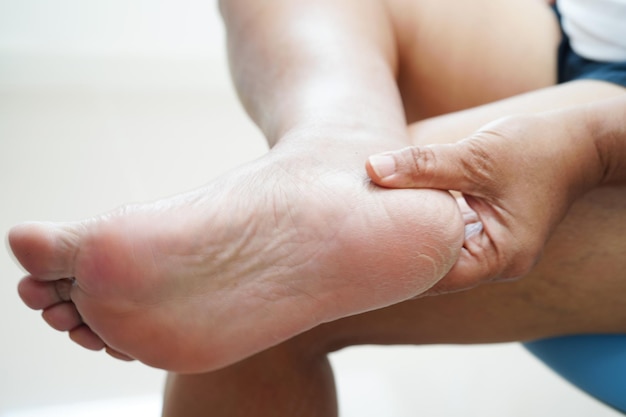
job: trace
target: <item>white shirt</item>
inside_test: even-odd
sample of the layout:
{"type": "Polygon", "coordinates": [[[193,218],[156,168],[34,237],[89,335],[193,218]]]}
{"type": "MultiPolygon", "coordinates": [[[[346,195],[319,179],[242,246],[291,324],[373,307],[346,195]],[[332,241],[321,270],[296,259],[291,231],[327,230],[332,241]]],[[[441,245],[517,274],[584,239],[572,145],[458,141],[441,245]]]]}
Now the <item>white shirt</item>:
{"type": "Polygon", "coordinates": [[[558,0],[557,4],[562,17],[563,30],[569,36],[572,48],[579,56],[598,61],[626,61],[626,0],[558,0]]]}

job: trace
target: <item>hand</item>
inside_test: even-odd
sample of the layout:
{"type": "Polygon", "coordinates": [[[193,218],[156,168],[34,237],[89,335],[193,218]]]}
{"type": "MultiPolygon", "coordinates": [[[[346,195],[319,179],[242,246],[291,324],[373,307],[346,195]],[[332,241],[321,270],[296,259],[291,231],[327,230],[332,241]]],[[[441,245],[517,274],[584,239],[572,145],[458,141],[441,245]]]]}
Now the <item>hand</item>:
{"type": "Polygon", "coordinates": [[[433,289],[434,293],[465,289],[487,281],[517,278],[526,274],[539,259],[544,245],[575,199],[600,181],[602,174],[601,164],[592,140],[583,135],[578,135],[572,120],[557,113],[518,116],[501,119],[488,125],[470,137],[454,144],[409,147],[393,152],[371,156],[365,166],[372,181],[381,186],[391,188],[432,188],[461,191],[463,197],[458,199],[465,220],[466,234],[461,256],[448,275],[433,289]]]}

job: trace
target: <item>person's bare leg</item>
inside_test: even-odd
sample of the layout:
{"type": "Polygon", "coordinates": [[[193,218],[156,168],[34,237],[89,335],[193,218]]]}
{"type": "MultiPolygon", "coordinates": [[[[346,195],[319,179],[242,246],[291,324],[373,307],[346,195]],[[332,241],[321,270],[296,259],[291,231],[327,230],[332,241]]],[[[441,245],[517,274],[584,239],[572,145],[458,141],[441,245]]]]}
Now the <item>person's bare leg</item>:
{"type": "MultiPolygon", "coordinates": [[[[510,111],[524,111],[529,103],[539,103],[540,107],[548,103],[557,106],[559,97],[566,99],[564,104],[570,104],[576,102],[576,97],[580,101],[603,96],[622,93],[622,89],[614,86],[596,82],[581,82],[564,86],[553,88],[506,101],[501,108],[496,104],[481,107],[456,114],[433,119],[416,124],[411,127],[415,140],[425,142],[431,141],[435,138],[442,140],[453,140],[466,134],[473,129],[475,125],[479,125],[493,117],[498,117],[510,111]],[[533,94],[538,98],[534,102],[532,99],[533,94]],[[431,134],[423,134],[427,128],[431,134]],[[445,129],[440,127],[445,125],[445,129]]],[[[43,317],[55,327],[62,330],[70,330],[73,337],[82,344],[95,349],[104,347],[100,338],[95,336],[89,328],[80,324],[82,319],[73,305],[70,301],[70,291],[77,292],[77,286],[72,286],[69,280],[59,280],[50,285],[45,281],[27,279],[21,286],[21,291],[28,304],[34,308],[46,310],[43,317]]],[[[106,220],[100,227],[112,227],[105,235],[103,242],[107,242],[112,232],[128,236],[138,237],[138,231],[146,229],[154,231],[154,224],[158,224],[183,229],[184,225],[174,225],[171,220],[160,220],[163,216],[167,217],[168,211],[157,213],[148,204],[133,213],[134,209],[119,213],[123,220],[116,215],[106,220]],[[145,228],[141,229],[141,224],[146,224],[145,228]],[[143,214],[150,214],[143,219],[143,214]],[[134,229],[134,234],[130,232],[134,229]]],[[[76,275],[76,265],[72,264],[77,243],[71,239],[77,239],[81,235],[72,233],[54,234],[54,229],[42,228],[39,224],[38,230],[45,232],[45,237],[49,238],[55,235],[55,239],[60,239],[61,245],[45,246],[38,251],[39,255],[46,254],[50,259],[36,258],[50,269],[49,276],[64,278],[76,275]],[[53,249],[63,251],[62,256],[54,256],[53,249]],[[67,266],[62,264],[68,262],[67,266]]],[[[176,332],[164,325],[168,323],[179,331],[189,335],[188,321],[187,317],[199,314],[194,308],[198,305],[193,304],[187,309],[181,308],[181,304],[170,310],[164,309],[156,316],[159,321],[159,327],[164,331],[160,334],[167,341],[176,340],[169,337],[170,332],[176,332]],[[160,314],[167,316],[168,320],[160,320],[160,314]],[[172,314],[177,309],[178,313],[172,314]]],[[[122,333],[121,338],[125,335],[132,335],[133,342],[145,349],[156,349],[159,355],[163,344],[143,343],[136,330],[129,332],[116,320],[118,313],[114,313],[109,320],[113,321],[110,326],[105,322],[100,326],[108,326],[122,333]]],[[[122,281],[114,283],[119,289],[120,294],[107,294],[117,302],[128,295],[128,285],[132,289],[136,289],[135,285],[141,285],[132,280],[147,275],[137,272],[133,274],[121,273],[117,275],[122,281]]],[[[213,206],[203,212],[196,210],[190,210],[183,221],[179,215],[175,216],[183,223],[194,222],[192,214],[198,219],[205,215],[209,218],[215,215],[214,211],[226,204],[219,203],[220,199],[224,199],[223,189],[221,193],[213,190],[215,197],[212,202],[213,206]]],[[[185,205],[193,197],[199,202],[208,201],[211,188],[209,187],[197,193],[179,197],[178,202],[170,199],[168,210],[175,212],[179,210],[184,210],[185,205]]],[[[353,200],[350,204],[346,203],[344,209],[357,201],[368,202],[370,189],[366,187],[346,192],[334,191],[343,198],[345,197],[353,200]]],[[[13,241],[15,245],[25,244],[29,248],[22,256],[22,260],[26,263],[30,262],[28,258],[31,254],[32,247],[37,249],[37,245],[47,245],[54,243],[43,240],[32,246],[33,242],[26,242],[18,243],[21,238],[13,234],[13,241]]],[[[397,204],[393,202],[393,206],[406,207],[404,198],[415,198],[412,191],[408,191],[403,194],[393,194],[398,196],[397,204]]],[[[402,214],[395,208],[398,215],[407,217],[397,222],[406,235],[408,229],[402,227],[413,214],[406,213],[402,214]]],[[[63,231],[84,230],[84,224],[78,223],[66,226],[58,230],[63,231]]],[[[346,178],[362,187],[362,179],[347,173],[346,178]]],[[[112,249],[127,253],[131,253],[127,248],[129,241],[123,241],[123,245],[112,249]]],[[[41,275],[48,278],[41,270],[37,270],[38,266],[32,264],[28,266],[35,275],[41,275]]],[[[386,269],[385,259],[376,258],[377,268],[386,269]]],[[[98,274],[88,274],[95,279],[108,275],[104,270],[100,269],[98,274]]],[[[364,264],[360,266],[371,273],[375,268],[369,264],[364,264]]],[[[223,347],[229,354],[237,355],[237,349],[223,347]]],[[[413,219],[415,227],[419,228],[424,219],[413,219]]],[[[326,218],[324,225],[317,228],[320,230],[331,225],[326,218]]],[[[235,328],[239,328],[233,324],[233,316],[229,316],[227,321],[235,328]]],[[[102,306],[95,303],[95,308],[111,308],[110,304],[102,306]]],[[[220,326],[218,322],[209,322],[204,325],[211,326],[220,326]]],[[[84,236],[82,244],[88,243],[91,236],[84,236]]],[[[369,201],[374,201],[381,192],[376,192],[369,201]]],[[[219,349],[219,345],[213,338],[210,343],[219,349]]],[[[99,256],[111,256],[98,249],[99,256]]],[[[305,304],[299,303],[298,310],[302,312],[305,304]]],[[[232,204],[234,194],[230,194],[228,204],[232,204]]],[[[368,232],[372,236],[379,233],[373,229],[368,232]]],[[[129,310],[121,310],[119,314],[127,314],[129,310]]],[[[140,307],[134,306],[137,312],[143,311],[140,307]]],[[[138,323],[132,323],[133,330],[142,326],[135,327],[138,323]]],[[[207,229],[216,230],[212,223],[207,229]]],[[[148,300],[147,294],[142,293],[140,295],[148,300]]],[[[83,314],[89,317],[89,308],[83,314]]],[[[180,276],[181,269],[177,268],[177,276],[180,276]]],[[[110,243],[103,246],[111,250],[110,243]]],[[[415,238],[404,237],[413,242],[415,238]]],[[[235,303],[232,305],[239,309],[239,304],[235,303]]],[[[375,220],[371,219],[371,226],[375,224],[375,220]]],[[[352,272],[357,273],[360,269],[353,269],[352,272]]],[[[123,355],[118,352],[110,351],[114,354],[123,355]]],[[[332,211],[332,207],[328,206],[325,208],[332,211]]],[[[374,245],[371,250],[378,251],[374,245]]],[[[86,225],[93,225],[93,222],[88,222],[86,225]]],[[[101,281],[107,283],[111,285],[111,281],[101,281]]],[[[166,285],[178,285],[171,282],[166,285]]],[[[309,204],[310,209],[316,204],[309,204]]],[[[180,236],[177,231],[173,236],[180,236]]],[[[208,286],[205,291],[212,291],[208,286]]],[[[354,288],[350,288],[350,292],[353,293],[354,288]]],[[[310,325],[304,325],[303,330],[310,325]]],[[[215,222],[221,224],[223,220],[215,222]]],[[[278,233],[275,229],[271,233],[278,233]]],[[[271,261],[270,257],[264,261],[271,261]]],[[[294,274],[300,271],[293,270],[294,274]]],[[[151,334],[144,337],[153,337],[151,334]]],[[[207,354],[216,354],[215,351],[207,354]]],[[[335,202],[342,201],[338,198],[335,202]]],[[[346,250],[351,253],[351,248],[346,250]]],[[[350,214],[354,217],[354,211],[350,214]]],[[[417,213],[418,217],[423,213],[417,213]]],[[[180,237],[176,238],[180,243],[180,237]]],[[[315,302],[311,308],[315,308],[315,302]]],[[[140,317],[146,317],[142,313],[140,317]]],[[[194,291],[199,290],[196,286],[194,291]]],[[[132,255],[136,256],[138,251],[132,255]]],[[[347,261],[344,258],[341,262],[347,261]]],[[[324,321],[325,317],[319,320],[324,321]]],[[[420,204],[425,204],[424,200],[420,204]]],[[[222,272],[226,272],[223,267],[222,272]]],[[[211,333],[210,328],[207,333],[211,333]]],[[[226,315],[227,311],[222,312],[226,315]]],[[[387,225],[384,225],[386,231],[387,225]]]]}
{"type": "Polygon", "coordinates": [[[473,107],[552,85],[556,82],[556,52],[560,38],[560,30],[554,13],[544,0],[474,0],[461,2],[452,0],[432,1],[398,0],[387,0],[396,31],[399,61],[398,81],[403,99],[408,121],[412,122],[473,107]]]}
{"type": "Polygon", "coordinates": [[[467,8],[464,4],[441,2],[396,2],[322,1],[282,1],[279,13],[265,4],[231,0],[221,2],[229,31],[235,79],[248,110],[280,150],[197,191],[152,204],[133,206],[84,222],[58,225],[30,224],[13,229],[9,238],[16,256],[32,275],[20,284],[20,293],[29,306],[44,310],[44,318],[56,329],[69,331],[74,340],[88,348],[108,347],[113,355],[134,357],[152,365],[185,372],[218,368],[325,321],[398,302],[418,294],[432,286],[453,262],[463,237],[459,213],[450,196],[442,192],[405,190],[384,192],[366,184],[362,161],[368,154],[409,143],[393,73],[397,68],[407,110],[413,102],[408,98],[423,96],[421,116],[455,108],[436,104],[434,93],[451,103],[461,99],[443,86],[458,85],[456,71],[426,72],[431,66],[468,68],[477,60],[488,70],[472,71],[474,82],[483,81],[485,89],[464,92],[461,97],[477,96],[463,106],[546,84],[553,59],[546,45],[556,42],[554,28],[549,9],[529,5],[524,38],[512,33],[508,20],[519,19],[525,0],[505,1],[478,0],[465,12],[449,15],[450,6],[467,8]],[[491,76],[517,70],[503,54],[512,49],[526,53],[524,61],[537,71],[525,71],[513,81],[499,82],[491,76]],[[489,24],[489,31],[476,31],[476,16],[497,17],[505,23],[489,24]],[[421,49],[412,49],[414,28],[438,43],[420,42],[421,49]],[[306,30],[323,23],[329,38],[309,38],[317,32],[306,30]],[[496,34],[500,42],[519,42],[510,48],[485,43],[496,34]],[[473,35],[469,48],[454,48],[457,43],[473,35]],[[384,257],[384,248],[394,248],[395,258],[384,257]],[[434,91],[414,90],[416,85],[431,85],[434,91]],[[288,78],[275,68],[291,68],[288,78]],[[437,21],[454,30],[441,31],[437,21]],[[278,43],[280,48],[267,48],[267,43],[278,43]]]}
{"type": "Polygon", "coordinates": [[[313,352],[310,347],[291,342],[283,344],[233,365],[210,374],[188,375],[170,374],[166,388],[164,402],[163,417],[197,417],[214,416],[243,417],[266,416],[330,417],[337,416],[337,404],[333,374],[327,357],[313,352]]]}

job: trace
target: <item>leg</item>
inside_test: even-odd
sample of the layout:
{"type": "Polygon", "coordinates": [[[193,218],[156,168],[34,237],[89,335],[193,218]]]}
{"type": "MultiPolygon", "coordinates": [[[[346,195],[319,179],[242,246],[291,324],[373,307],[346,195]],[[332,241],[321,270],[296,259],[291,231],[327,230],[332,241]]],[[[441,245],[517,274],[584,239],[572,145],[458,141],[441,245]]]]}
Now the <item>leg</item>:
{"type": "MultiPolygon", "coordinates": [[[[10,241],[16,256],[32,275],[19,287],[26,304],[46,310],[44,316],[54,328],[70,331],[74,340],[89,348],[109,347],[109,351],[118,356],[135,357],[151,365],[184,371],[199,371],[223,366],[323,322],[399,302],[425,291],[437,281],[453,263],[462,239],[462,225],[458,211],[448,194],[431,191],[401,191],[386,193],[364,184],[363,156],[370,152],[360,131],[342,146],[316,160],[307,153],[305,162],[270,156],[200,190],[150,205],[134,206],[84,222],[60,225],[25,225],[11,231],[10,241]],[[380,250],[392,246],[398,255],[393,261],[385,258],[380,250]],[[247,334],[249,341],[231,342],[240,334],[247,334]],[[206,321],[191,321],[188,317],[206,317],[206,321]],[[419,237],[407,231],[423,230],[419,237]],[[258,185],[254,193],[248,191],[252,184],[258,185]],[[68,290],[68,278],[75,278],[68,290]]],[[[403,29],[398,8],[406,9],[408,4],[389,4],[393,20],[398,21],[401,74],[413,74],[427,83],[421,67],[408,58],[411,34],[403,29]]],[[[412,27],[424,27],[422,34],[440,29],[425,25],[424,15],[454,27],[453,35],[464,21],[441,14],[447,4],[431,9],[422,8],[433,2],[419,2],[421,7],[408,13],[412,27]]],[[[376,83],[392,83],[378,61],[359,60],[355,62],[370,62],[376,83]]],[[[496,3],[476,0],[482,14],[489,9],[495,17],[508,2],[496,3]]],[[[450,36],[441,40],[450,47],[460,39],[450,36]]],[[[471,56],[454,52],[455,59],[463,63],[471,56]]],[[[536,58],[540,73],[550,66],[536,58]]],[[[532,77],[522,83],[527,88],[538,81],[532,77]]],[[[477,49],[488,37],[475,38],[477,49]]],[[[428,55],[431,51],[426,49],[412,52],[428,55]]],[[[400,123],[397,129],[404,135],[404,126],[400,123]]],[[[382,151],[380,142],[371,146],[382,151]]],[[[445,60],[436,65],[450,65],[445,60]]],[[[531,44],[538,42],[533,34],[531,44]]]]}
{"type": "MultiPolygon", "coordinates": [[[[152,204],[131,207],[83,222],[59,225],[24,225],[11,231],[10,240],[14,253],[31,274],[19,288],[26,303],[44,311],[51,326],[68,331],[76,341],[89,348],[110,347],[115,355],[134,357],[152,365],[183,371],[195,371],[218,368],[288,338],[322,322],[399,302],[425,291],[450,267],[461,240],[459,212],[445,193],[405,190],[384,193],[363,183],[363,156],[353,151],[357,146],[364,155],[381,149],[378,143],[370,151],[358,136],[353,143],[331,156],[342,163],[341,168],[307,157],[306,163],[269,156],[197,191],[152,204]],[[390,260],[380,248],[393,248],[397,256],[390,260]],[[76,278],[69,288],[67,278],[76,278]],[[411,230],[424,232],[417,237],[411,230]]],[[[525,90],[546,81],[531,72],[518,75],[525,90]]],[[[421,68],[402,58],[401,71],[416,72],[416,79],[422,77],[421,68]]],[[[407,56],[406,32],[400,29],[401,56],[407,56]]],[[[535,20],[528,34],[532,44],[541,49],[535,31],[535,20]]],[[[538,73],[545,74],[551,66],[537,57],[538,73]]],[[[492,96],[488,87],[473,99],[483,101],[492,96]]],[[[481,17],[492,2],[479,1],[481,17]]],[[[469,55],[451,54],[463,62],[469,55]]],[[[522,51],[528,50],[526,40],[519,46],[522,51]]],[[[487,83],[495,90],[499,83],[487,83]]],[[[499,21],[503,28],[507,18],[499,21]]]]}
{"type": "Polygon", "coordinates": [[[552,85],[556,82],[556,52],[560,37],[560,30],[553,12],[544,1],[512,0],[434,1],[388,0],[390,12],[395,24],[399,55],[399,68],[398,81],[409,122],[461,110],[552,85]]]}
{"type": "MultiPolygon", "coordinates": [[[[363,156],[389,145],[389,132],[398,133],[393,129],[371,132],[350,132],[350,139],[332,149],[329,139],[315,144],[327,153],[315,157],[306,153],[288,159],[276,152],[200,190],[153,204],[133,206],[83,222],[59,225],[31,224],[12,229],[9,240],[18,259],[32,275],[22,282],[20,293],[28,305],[45,311],[44,317],[56,329],[68,331],[75,341],[93,350],[107,345],[110,353],[120,357],[134,357],[152,365],[180,371],[199,371],[221,367],[326,321],[396,303],[421,293],[434,284],[453,264],[462,240],[462,221],[451,197],[443,192],[406,190],[384,193],[364,183],[363,156]],[[394,248],[395,259],[385,257],[381,248],[394,248]]],[[[448,13],[450,2],[388,2],[389,17],[396,29],[400,85],[409,109],[412,97],[423,96],[415,105],[440,102],[421,114],[433,114],[543,85],[551,80],[552,56],[549,44],[555,41],[553,19],[546,7],[529,6],[530,13],[519,20],[520,7],[526,0],[475,1],[470,8],[452,16],[448,13]],[[474,30],[479,17],[489,21],[489,32],[504,36],[518,19],[525,37],[509,37],[511,50],[528,57],[528,66],[537,70],[519,73],[499,65],[509,59],[496,60],[486,32],[474,30]],[[477,59],[492,72],[474,68],[472,83],[482,81],[486,88],[471,93],[454,67],[468,68],[477,59]],[[438,36],[440,51],[415,37],[428,39],[438,36]],[[504,82],[494,82],[491,74],[516,74],[504,82]],[[452,84],[463,89],[461,96],[443,88],[452,84]],[[470,48],[455,48],[460,40],[469,41],[470,48]],[[432,91],[416,90],[418,85],[432,85],[432,91]],[[433,21],[455,30],[442,31],[433,21]],[[475,94],[471,101],[452,103],[475,94]],[[445,106],[440,97],[449,97],[445,106]],[[420,48],[412,48],[418,39],[420,48]]],[[[364,30],[336,9],[329,16],[367,37],[353,44],[367,51],[352,62],[363,63],[358,79],[384,85],[384,100],[356,100],[379,105],[368,118],[379,118],[378,128],[393,119],[400,136],[406,135],[399,116],[384,111],[396,104],[393,80],[382,62],[394,54],[371,50],[371,30],[364,30]]],[[[393,41],[385,29],[378,41],[387,48],[393,41]]],[[[342,73],[347,65],[339,65],[341,85],[355,79],[342,73]]],[[[369,14],[387,17],[380,6],[369,14]]],[[[348,56],[334,50],[340,63],[348,56]]],[[[287,60],[302,71],[297,59],[287,60]]],[[[268,77],[281,82],[291,77],[268,77]]],[[[340,34],[344,41],[354,38],[340,34]]]]}
{"type": "Polygon", "coordinates": [[[329,1],[319,2],[283,0],[280,8],[234,0],[221,3],[229,30],[235,78],[241,82],[243,100],[275,146],[268,155],[233,172],[199,190],[150,204],[132,206],[82,222],[62,224],[26,224],[11,230],[9,240],[16,257],[31,274],[21,283],[20,292],[27,305],[44,310],[45,319],[56,329],[69,331],[74,339],[88,348],[109,347],[112,354],[136,358],[151,365],[184,372],[207,371],[237,361],[324,322],[402,301],[428,290],[452,265],[461,246],[463,227],[458,209],[448,193],[431,190],[384,193],[367,183],[363,167],[364,154],[409,142],[393,72],[393,35],[381,2],[329,1]],[[393,247],[398,257],[387,259],[380,249],[393,247]],[[326,37],[314,39],[322,22],[326,37]]]}
{"type": "Polygon", "coordinates": [[[306,346],[300,346],[295,343],[286,343],[224,369],[209,374],[187,375],[169,375],[165,393],[163,417],[201,417],[209,415],[234,417],[271,416],[330,417],[337,416],[337,406],[333,375],[326,356],[310,353],[306,346]]]}

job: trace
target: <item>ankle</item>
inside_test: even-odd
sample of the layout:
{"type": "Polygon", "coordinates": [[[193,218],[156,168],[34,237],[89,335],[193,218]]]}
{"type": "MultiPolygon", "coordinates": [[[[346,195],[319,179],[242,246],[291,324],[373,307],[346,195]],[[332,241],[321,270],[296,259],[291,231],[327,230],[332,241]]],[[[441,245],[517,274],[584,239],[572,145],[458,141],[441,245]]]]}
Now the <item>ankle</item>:
{"type": "Polygon", "coordinates": [[[342,126],[316,126],[304,127],[300,126],[287,132],[277,142],[271,152],[287,155],[291,158],[306,158],[306,160],[317,159],[324,162],[328,166],[340,166],[350,169],[363,167],[366,159],[371,153],[386,151],[408,146],[409,140],[406,129],[388,129],[364,127],[342,126]]]}

